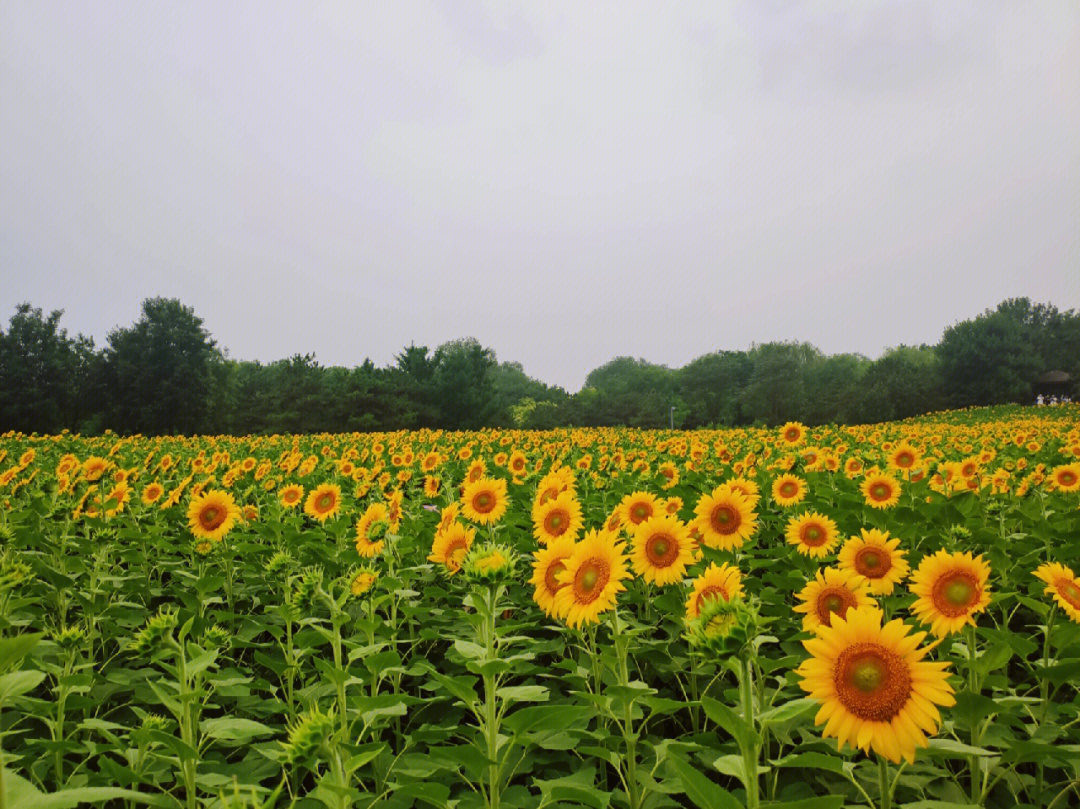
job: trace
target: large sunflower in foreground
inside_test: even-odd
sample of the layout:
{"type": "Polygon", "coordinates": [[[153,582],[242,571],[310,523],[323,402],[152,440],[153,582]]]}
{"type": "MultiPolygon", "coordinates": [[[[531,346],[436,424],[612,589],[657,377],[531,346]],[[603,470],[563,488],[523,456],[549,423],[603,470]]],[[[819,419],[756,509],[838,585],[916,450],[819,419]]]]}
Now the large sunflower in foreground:
{"type": "Polygon", "coordinates": [[[534,525],[534,537],[542,544],[547,544],[560,538],[568,538],[575,541],[583,525],[581,507],[573,493],[569,491],[564,491],[555,496],[535,505],[532,514],[534,525]]]}
{"type": "Polygon", "coordinates": [[[1053,596],[1056,603],[1074,622],[1080,622],[1080,581],[1070,568],[1057,563],[1045,563],[1034,572],[1035,576],[1047,584],[1044,594],[1053,596]]]}
{"type": "Polygon", "coordinates": [[[320,522],[324,522],[338,513],[340,509],[341,493],[340,486],[333,484],[321,484],[310,492],[305,502],[304,512],[320,522]]]}
{"type": "Polygon", "coordinates": [[[924,557],[912,578],[910,589],[918,598],[911,609],[921,622],[929,625],[936,636],[941,637],[958,632],[966,625],[975,625],[974,614],[984,612],[991,599],[987,585],[990,569],[981,556],[973,558],[971,553],[951,553],[941,550],[934,554],[924,557]]]}
{"type": "Polygon", "coordinates": [[[741,547],[745,540],[753,536],[757,529],[757,514],[752,511],[752,506],[745,496],[722,484],[710,494],[701,496],[695,508],[696,518],[693,522],[701,537],[702,543],[709,547],[727,551],[741,547]]]}
{"type": "Polygon", "coordinates": [[[710,563],[703,573],[694,581],[692,590],[686,602],[686,619],[690,620],[698,617],[702,608],[710,599],[719,598],[728,602],[742,594],[742,576],[740,570],[724,562],[719,568],[715,563],[710,563]]]}
{"type": "Polygon", "coordinates": [[[622,580],[631,577],[626,567],[625,544],[606,531],[590,530],[581,540],[565,563],[565,568],[556,575],[556,581],[564,585],[554,596],[555,614],[572,627],[579,627],[586,622],[599,622],[599,614],[615,607],[618,593],[625,590],[622,580]]]}
{"type": "Polygon", "coordinates": [[[465,485],[461,500],[461,512],[463,516],[473,522],[483,525],[495,523],[505,514],[508,504],[506,480],[482,477],[465,485]]]}
{"type": "Polygon", "coordinates": [[[838,540],[839,534],[835,521],[816,511],[789,518],[785,533],[788,544],[794,545],[800,554],[816,558],[824,557],[830,553],[838,540]]]}
{"type": "Polygon", "coordinates": [[[633,530],[631,560],[634,572],[646,581],[661,586],[673,583],[682,579],[687,567],[693,560],[693,542],[690,537],[689,528],[675,516],[664,514],[655,516],[644,522],[633,530]]]}
{"type": "Polygon", "coordinates": [[[936,706],[954,705],[953,688],[947,682],[949,663],[923,660],[934,645],[918,647],[927,634],[921,631],[909,635],[910,628],[897,618],[882,626],[882,613],[877,607],[867,606],[849,610],[845,619],[834,615],[831,625],[819,627],[816,638],[802,642],[812,656],[803,662],[795,672],[802,678],[799,686],[822,705],[815,718],[815,725],[825,723],[822,736],[838,738],[838,750],[849,744],[866,752],[871,749],[893,762],[903,759],[914,763],[916,747],[928,747],[927,735],[936,734],[941,718],[936,706]]]}
{"type": "Polygon", "coordinates": [[[197,539],[219,541],[232,529],[240,515],[240,511],[231,494],[218,490],[211,490],[192,498],[187,511],[190,530],[197,539]]]}
{"type": "Polygon", "coordinates": [[[549,542],[546,547],[541,548],[533,553],[533,574],[529,581],[534,587],[533,599],[548,616],[555,616],[555,597],[559,590],[567,585],[558,581],[557,575],[565,569],[565,562],[573,553],[575,544],[573,540],[564,536],[549,542]]]}
{"type": "Polygon", "coordinates": [[[882,473],[870,473],[864,479],[860,487],[866,504],[873,508],[884,509],[894,506],[899,500],[901,488],[899,481],[890,475],[882,473]]]}
{"type": "Polygon", "coordinates": [[[815,579],[807,584],[796,596],[800,602],[792,610],[803,615],[803,631],[814,631],[819,626],[830,626],[834,617],[844,618],[850,609],[875,605],[865,581],[857,575],[845,570],[830,567],[816,573],[815,579]]]}
{"type": "Polygon", "coordinates": [[[1080,463],[1072,463],[1055,467],[1052,471],[1050,477],[1058,491],[1070,493],[1080,491],[1080,463]]]}
{"type": "Polygon", "coordinates": [[[839,567],[859,575],[867,580],[872,594],[879,595],[891,594],[896,584],[900,583],[909,573],[909,566],[904,558],[905,552],[899,549],[900,539],[889,538],[889,533],[874,529],[861,529],[861,536],[848,539],[841,548],[838,558],[839,567]]]}

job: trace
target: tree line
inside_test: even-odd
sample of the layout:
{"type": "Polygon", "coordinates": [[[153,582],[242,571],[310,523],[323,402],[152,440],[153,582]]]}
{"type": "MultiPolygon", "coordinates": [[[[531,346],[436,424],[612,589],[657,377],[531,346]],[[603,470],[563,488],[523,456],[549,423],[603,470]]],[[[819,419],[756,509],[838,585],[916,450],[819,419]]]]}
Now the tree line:
{"type": "Polygon", "coordinates": [[[874,361],[857,354],[826,355],[806,342],[767,342],[743,351],[712,351],[677,369],[621,356],[590,372],[582,390],[573,394],[529,377],[519,363],[498,361],[495,352],[469,337],[435,347],[409,345],[386,368],[367,361],[354,368],[321,366],[311,353],[269,363],[233,360],[219,347],[193,309],[172,298],[147,299],[135,324],[110,331],[102,348],[83,335],[70,336],[60,324],[62,315],[21,303],[0,336],[0,431],[55,433],[65,429],[95,435],[109,429],[122,434],[269,434],[438,428],[456,430],[502,427],[544,429],[567,426],[695,427],[779,424],[792,419],[808,423],[874,423],[949,408],[1031,401],[1046,371],[1065,371],[1071,379],[1054,383],[1056,392],[1080,395],[1080,314],[1022,298],[1009,299],[978,316],[947,328],[937,345],[899,346],[874,361]]]}

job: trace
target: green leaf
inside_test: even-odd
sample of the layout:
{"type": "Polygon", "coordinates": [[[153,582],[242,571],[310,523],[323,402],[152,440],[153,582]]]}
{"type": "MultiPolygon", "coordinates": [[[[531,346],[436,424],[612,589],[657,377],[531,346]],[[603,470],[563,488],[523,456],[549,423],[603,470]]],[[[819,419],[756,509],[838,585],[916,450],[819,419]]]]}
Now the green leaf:
{"type": "Polygon", "coordinates": [[[106,801],[123,800],[152,806],[173,808],[179,806],[176,800],[166,795],[156,794],[145,794],[132,790],[109,787],[86,787],[64,790],[48,794],[40,792],[34,785],[11,770],[3,768],[4,804],[8,809],[74,809],[82,804],[103,805],[106,801]]]}
{"type": "Polygon", "coordinates": [[[669,754],[667,761],[669,767],[674,770],[683,785],[683,790],[689,799],[702,809],[742,809],[742,804],[726,790],[711,781],[693,765],[675,754],[669,754]]]}
{"type": "Polygon", "coordinates": [[[769,724],[779,724],[790,721],[815,712],[820,705],[815,701],[807,698],[800,698],[767,710],[760,715],[760,721],[763,727],[769,724]]]}
{"type": "Polygon", "coordinates": [[[18,635],[13,637],[0,639],[0,671],[11,669],[18,665],[21,661],[38,643],[44,635],[40,633],[18,635]]]}
{"type": "Polygon", "coordinates": [[[527,685],[525,686],[510,686],[497,689],[496,693],[497,697],[508,702],[544,702],[548,701],[550,695],[547,687],[536,685],[527,685]]]}
{"type": "Polygon", "coordinates": [[[931,738],[928,752],[940,754],[946,758],[965,758],[970,755],[983,756],[992,756],[998,754],[984,748],[967,745],[948,738],[931,738]]]}
{"type": "Polygon", "coordinates": [[[22,695],[36,688],[46,676],[45,672],[34,670],[22,670],[8,673],[0,677],[0,704],[10,698],[22,695]]]}
{"type": "Polygon", "coordinates": [[[844,760],[839,757],[817,752],[806,752],[785,757],[771,762],[776,767],[786,767],[825,770],[843,775],[843,768],[844,760]]]}
{"type": "Polygon", "coordinates": [[[811,798],[787,801],[766,802],[761,805],[762,809],[841,809],[844,805],[844,797],[840,795],[827,795],[811,798]]]}
{"type": "Polygon", "coordinates": [[[729,707],[707,696],[702,696],[701,705],[708,717],[731,735],[735,740],[741,750],[756,749],[759,741],[757,733],[740,717],[729,707]]]}
{"type": "Polygon", "coordinates": [[[580,723],[587,722],[595,712],[588,706],[569,704],[557,704],[522,708],[509,714],[503,721],[503,728],[516,735],[531,733],[554,731],[561,731],[580,723]]]}
{"type": "Polygon", "coordinates": [[[275,730],[259,722],[247,719],[232,717],[222,717],[203,721],[201,724],[202,732],[212,739],[237,741],[246,741],[256,737],[275,734],[275,730]]]}

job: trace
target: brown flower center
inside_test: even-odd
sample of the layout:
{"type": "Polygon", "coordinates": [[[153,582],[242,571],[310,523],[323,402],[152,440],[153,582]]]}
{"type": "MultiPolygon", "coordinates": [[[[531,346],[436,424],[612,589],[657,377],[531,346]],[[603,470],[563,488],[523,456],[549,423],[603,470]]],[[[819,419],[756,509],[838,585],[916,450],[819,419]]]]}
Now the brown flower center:
{"type": "Polygon", "coordinates": [[[846,648],[838,656],[834,671],[834,683],[838,699],[848,711],[864,721],[889,722],[901,711],[911,697],[912,687],[909,667],[902,657],[877,643],[860,642],[846,648]]]}
{"type": "Polygon", "coordinates": [[[953,618],[968,614],[978,600],[981,593],[980,585],[973,575],[966,571],[954,571],[940,577],[935,583],[932,592],[932,601],[937,610],[948,617],[953,618]]]}
{"type": "Polygon", "coordinates": [[[738,510],[731,506],[726,504],[722,504],[715,507],[711,513],[710,518],[710,522],[713,530],[722,535],[727,535],[735,533],[738,529],[741,523],[741,516],[738,510]]]}
{"type": "Polygon", "coordinates": [[[610,568],[606,560],[595,558],[587,560],[580,565],[573,581],[575,600],[578,603],[588,604],[600,597],[610,578],[610,568]]]}
{"type": "Polygon", "coordinates": [[[645,551],[650,563],[656,567],[668,567],[674,563],[679,554],[679,545],[674,536],[664,532],[660,532],[652,535],[646,540],[645,551]]]}

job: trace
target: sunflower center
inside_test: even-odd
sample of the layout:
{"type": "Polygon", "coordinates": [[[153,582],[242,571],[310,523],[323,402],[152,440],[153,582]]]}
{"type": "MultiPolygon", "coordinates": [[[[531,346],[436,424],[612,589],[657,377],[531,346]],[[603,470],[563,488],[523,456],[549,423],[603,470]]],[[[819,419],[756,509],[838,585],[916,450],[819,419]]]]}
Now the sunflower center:
{"type": "Polygon", "coordinates": [[[831,626],[831,621],[834,614],[844,618],[849,608],[855,606],[855,599],[853,594],[845,588],[839,587],[833,587],[820,592],[816,604],[816,613],[819,620],[824,626],[831,626]]]}
{"type": "Polygon", "coordinates": [[[200,522],[204,528],[211,530],[220,526],[224,522],[226,514],[222,510],[215,506],[210,506],[203,509],[199,516],[200,522]]]}
{"type": "Polygon", "coordinates": [[[1080,609],[1080,588],[1075,581],[1063,577],[1056,581],[1054,587],[1062,597],[1064,599],[1075,608],[1080,609]]]}
{"type": "Polygon", "coordinates": [[[904,468],[910,467],[914,461],[914,457],[909,453],[904,452],[899,454],[896,459],[897,466],[904,468]]]}
{"type": "Polygon", "coordinates": [[[713,509],[710,519],[713,529],[718,533],[724,535],[734,533],[738,528],[741,522],[741,517],[738,511],[729,505],[720,505],[713,509]]]}
{"type": "Polygon", "coordinates": [[[870,488],[871,497],[876,500],[885,500],[889,498],[891,494],[891,489],[887,484],[881,483],[877,483],[870,488]]]}
{"type": "Polygon", "coordinates": [[[804,544],[811,547],[817,547],[823,545],[827,541],[828,537],[822,526],[812,522],[804,527],[801,535],[801,539],[804,544]]]}
{"type": "Polygon", "coordinates": [[[1066,486],[1073,486],[1077,481],[1077,475],[1069,469],[1059,474],[1059,485],[1066,486]]]}
{"type": "Polygon", "coordinates": [[[635,523],[639,523],[651,515],[651,509],[645,504],[636,504],[630,509],[630,514],[635,523]]]}
{"type": "Polygon", "coordinates": [[[650,536],[646,542],[646,553],[651,564],[657,567],[667,567],[674,563],[679,554],[679,546],[675,538],[668,534],[659,533],[650,536]]]}
{"type": "Polygon", "coordinates": [[[869,579],[881,578],[890,570],[891,564],[889,557],[878,550],[873,548],[864,548],[857,553],[855,559],[855,568],[858,573],[869,579]]]}
{"type": "Polygon", "coordinates": [[[848,711],[863,720],[881,722],[891,721],[910,699],[912,688],[909,667],[899,655],[878,643],[862,642],[851,645],[839,654],[834,668],[834,683],[838,699],[848,711]]]}
{"type": "Polygon", "coordinates": [[[480,513],[486,513],[492,510],[494,506],[494,498],[489,492],[481,492],[474,497],[473,504],[473,509],[480,513]]]}
{"type": "Polygon", "coordinates": [[[790,442],[796,441],[799,437],[799,431],[794,428],[788,430],[785,434],[785,438],[790,442]]]}
{"type": "Polygon", "coordinates": [[[569,521],[569,515],[565,512],[561,510],[555,510],[548,514],[545,524],[545,528],[549,534],[558,536],[564,533],[568,527],[569,521]]]}
{"type": "Polygon", "coordinates": [[[610,570],[608,564],[602,559],[591,559],[584,562],[579,568],[574,580],[574,588],[575,600],[579,603],[590,603],[600,597],[610,578],[610,570]]]}
{"type": "Polygon", "coordinates": [[[708,600],[716,598],[721,598],[725,600],[729,600],[728,594],[722,587],[716,586],[707,586],[698,593],[695,603],[695,607],[698,613],[708,600]]]}
{"type": "Polygon", "coordinates": [[[940,612],[949,617],[955,617],[967,614],[978,599],[980,589],[977,581],[971,574],[965,571],[955,571],[940,578],[933,588],[932,599],[935,606],[940,612]]]}
{"type": "Polygon", "coordinates": [[[330,508],[333,503],[333,499],[332,495],[328,494],[324,494],[320,496],[317,504],[320,510],[326,510],[330,508]]]}
{"type": "Polygon", "coordinates": [[[782,497],[787,498],[794,497],[798,490],[798,486],[794,482],[788,481],[782,484],[779,488],[779,492],[782,497]]]}
{"type": "Polygon", "coordinates": [[[558,581],[557,577],[565,568],[563,561],[556,561],[549,566],[545,574],[545,586],[549,593],[554,594],[564,585],[558,581]]]}

